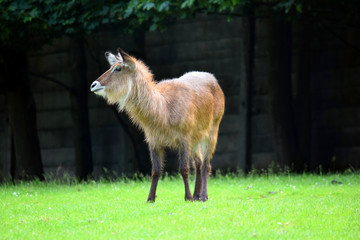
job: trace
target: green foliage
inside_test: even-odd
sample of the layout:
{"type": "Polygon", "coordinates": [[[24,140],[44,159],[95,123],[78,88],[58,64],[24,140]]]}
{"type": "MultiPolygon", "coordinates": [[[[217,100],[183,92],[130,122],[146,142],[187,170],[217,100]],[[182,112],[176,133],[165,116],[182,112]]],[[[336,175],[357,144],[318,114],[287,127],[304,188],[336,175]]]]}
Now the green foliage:
{"type": "Polygon", "coordinates": [[[226,176],[209,178],[209,201],[205,203],[199,202],[185,202],[182,178],[166,178],[159,182],[156,202],[152,204],[145,203],[151,181],[134,181],[73,183],[69,185],[42,182],[0,186],[0,235],[2,239],[148,239],[152,238],[169,239],[185,239],[189,238],[204,239],[208,238],[219,239],[244,239],[256,237],[264,239],[357,239],[360,234],[359,222],[360,216],[360,177],[357,173],[345,175],[287,175],[279,176],[275,175],[246,177],[226,176]]]}
{"type": "Polygon", "coordinates": [[[85,34],[92,32],[103,24],[119,22],[119,17],[127,4],[123,2],[109,1],[71,0],[73,1],[47,0],[0,0],[0,44],[4,46],[9,46],[26,49],[30,49],[49,41],[54,38],[64,35],[85,34]]]}
{"type": "Polygon", "coordinates": [[[190,18],[199,13],[206,14],[224,14],[230,17],[235,14],[247,15],[249,8],[262,8],[266,7],[277,13],[286,14],[292,18],[300,14],[324,15],[358,21],[360,16],[356,13],[360,10],[356,0],[340,1],[314,0],[276,0],[264,1],[242,0],[165,0],[137,0],[123,1],[107,0],[103,1],[77,0],[64,1],[56,0],[0,0],[0,45],[29,49],[42,44],[52,39],[63,35],[86,34],[94,31],[103,24],[114,23],[121,23],[128,31],[133,32],[137,28],[143,28],[151,30],[164,29],[177,19],[190,18]]]}
{"type": "Polygon", "coordinates": [[[360,18],[358,14],[360,7],[358,0],[349,0],[345,1],[331,0],[272,0],[268,2],[272,8],[274,12],[283,13],[292,17],[293,18],[299,15],[304,14],[308,16],[316,17],[320,17],[324,19],[330,20],[330,19],[339,21],[348,22],[359,24],[360,18]]]}
{"type": "Polygon", "coordinates": [[[163,29],[176,19],[190,18],[198,14],[221,14],[230,17],[234,15],[240,15],[245,16],[254,10],[255,14],[263,16],[270,13],[277,14],[290,20],[295,19],[302,15],[326,18],[331,18],[342,19],[342,21],[354,21],[358,22],[360,18],[358,14],[360,7],[356,0],[341,1],[331,0],[271,0],[267,1],[263,0],[258,1],[250,0],[182,0],[165,1],[157,0],[130,0],[123,15],[123,19],[128,20],[127,25],[129,29],[131,29],[142,26],[151,30],[163,29]]]}
{"type": "Polygon", "coordinates": [[[197,13],[209,14],[220,13],[224,13],[230,15],[236,11],[239,11],[249,4],[250,0],[197,0],[199,1],[191,0],[182,1],[178,0],[171,1],[153,0],[130,0],[124,13],[123,19],[128,21],[128,25],[130,30],[137,27],[145,27],[152,31],[158,29],[163,30],[172,22],[177,19],[181,19],[193,17],[197,13]]]}

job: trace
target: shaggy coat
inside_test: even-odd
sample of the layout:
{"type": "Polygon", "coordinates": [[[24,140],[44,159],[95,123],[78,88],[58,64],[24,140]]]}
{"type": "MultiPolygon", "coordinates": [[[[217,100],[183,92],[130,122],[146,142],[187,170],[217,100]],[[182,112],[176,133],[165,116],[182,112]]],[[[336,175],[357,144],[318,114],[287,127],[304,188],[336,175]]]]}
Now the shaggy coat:
{"type": "Polygon", "coordinates": [[[144,131],[149,148],[152,162],[152,184],[149,195],[148,201],[155,201],[156,186],[161,173],[164,160],[164,148],[171,148],[179,151],[180,161],[180,169],[185,185],[185,200],[200,200],[204,201],[208,200],[207,189],[207,181],[210,170],[210,160],[215,150],[217,140],[219,125],[223,115],[225,102],[224,95],[216,79],[212,74],[205,72],[189,72],[178,78],[155,82],[152,73],[142,61],[138,60],[119,49],[117,56],[107,51],[105,55],[111,67],[95,81],[91,84],[91,91],[105,98],[109,104],[117,104],[119,111],[125,110],[133,122],[144,131]],[[196,177],[194,195],[190,193],[188,181],[190,163],[195,163],[196,177]]]}

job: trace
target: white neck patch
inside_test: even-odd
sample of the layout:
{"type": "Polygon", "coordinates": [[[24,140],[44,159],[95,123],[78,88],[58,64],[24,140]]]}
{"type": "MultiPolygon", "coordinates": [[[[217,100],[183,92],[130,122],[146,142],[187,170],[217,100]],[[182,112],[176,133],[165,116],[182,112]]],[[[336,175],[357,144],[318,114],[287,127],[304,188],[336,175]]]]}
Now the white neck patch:
{"type": "Polygon", "coordinates": [[[130,93],[132,89],[133,82],[129,77],[128,82],[128,89],[126,95],[121,99],[120,100],[118,103],[118,107],[121,112],[124,109],[125,105],[126,104],[129,97],[130,93]]]}

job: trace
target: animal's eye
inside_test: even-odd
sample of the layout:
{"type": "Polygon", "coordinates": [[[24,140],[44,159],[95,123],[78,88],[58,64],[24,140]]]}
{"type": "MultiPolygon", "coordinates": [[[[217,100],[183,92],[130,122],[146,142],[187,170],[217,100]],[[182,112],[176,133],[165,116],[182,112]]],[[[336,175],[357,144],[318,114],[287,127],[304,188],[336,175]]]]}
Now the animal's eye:
{"type": "Polygon", "coordinates": [[[120,72],[122,68],[120,67],[122,66],[115,66],[112,70],[112,72],[120,72]]]}

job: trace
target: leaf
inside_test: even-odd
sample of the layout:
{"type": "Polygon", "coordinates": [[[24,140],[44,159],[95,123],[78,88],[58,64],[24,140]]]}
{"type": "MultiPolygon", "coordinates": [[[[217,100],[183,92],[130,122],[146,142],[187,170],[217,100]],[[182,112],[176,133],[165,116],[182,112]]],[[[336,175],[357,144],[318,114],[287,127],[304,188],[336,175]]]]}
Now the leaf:
{"type": "Polygon", "coordinates": [[[132,8],[134,7],[128,7],[125,11],[123,18],[125,19],[132,15],[134,9],[132,8]]]}
{"type": "Polygon", "coordinates": [[[14,2],[8,7],[9,11],[16,11],[18,8],[18,6],[16,2],[14,2]]]}
{"type": "Polygon", "coordinates": [[[154,3],[150,2],[152,3],[147,3],[143,5],[143,10],[147,10],[148,11],[156,7],[154,3]]]}
{"type": "Polygon", "coordinates": [[[33,19],[32,18],[31,16],[25,16],[23,20],[24,23],[29,22],[33,19]]]}
{"type": "Polygon", "coordinates": [[[70,18],[65,20],[64,24],[66,25],[70,25],[74,23],[75,22],[75,18],[73,17],[70,18]]]}
{"type": "Polygon", "coordinates": [[[154,23],[150,25],[149,31],[154,31],[158,29],[158,25],[154,23]]]}
{"type": "Polygon", "coordinates": [[[191,8],[193,5],[195,0],[188,0],[184,1],[181,5],[182,10],[184,8],[191,8]]]}
{"type": "Polygon", "coordinates": [[[161,12],[165,11],[169,11],[171,3],[168,1],[164,1],[166,2],[162,2],[159,7],[158,10],[161,12]]]}
{"type": "Polygon", "coordinates": [[[66,34],[71,34],[75,32],[75,29],[71,27],[69,29],[68,27],[65,31],[66,34]]]}
{"type": "Polygon", "coordinates": [[[32,18],[38,17],[39,13],[39,10],[37,8],[33,8],[29,14],[32,18]]]}
{"type": "Polygon", "coordinates": [[[103,6],[102,10],[98,13],[103,16],[107,15],[110,9],[108,6],[103,6]]]}

